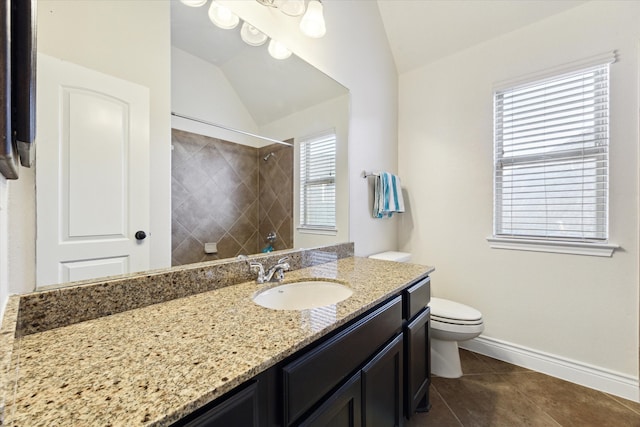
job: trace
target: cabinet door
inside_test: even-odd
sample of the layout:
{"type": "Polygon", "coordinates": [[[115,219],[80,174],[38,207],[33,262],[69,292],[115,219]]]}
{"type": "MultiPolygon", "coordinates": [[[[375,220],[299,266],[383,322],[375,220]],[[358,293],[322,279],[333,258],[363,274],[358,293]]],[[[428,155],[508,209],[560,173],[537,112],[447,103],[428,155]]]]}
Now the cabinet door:
{"type": "Polygon", "coordinates": [[[362,368],[363,418],[363,425],[370,427],[381,426],[386,427],[403,425],[403,335],[401,333],[386,346],[368,363],[362,368]]]}
{"type": "Polygon", "coordinates": [[[323,343],[285,365],[282,370],[282,379],[284,398],[284,427],[293,425],[318,402],[360,367],[393,336],[402,331],[402,299],[398,295],[323,343]]]}
{"type": "Polygon", "coordinates": [[[358,372],[334,393],[316,410],[304,421],[300,425],[300,427],[309,427],[313,426],[322,427],[326,426],[337,427],[358,427],[363,425],[361,419],[361,380],[360,373],[358,372]]]}
{"type": "Polygon", "coordinates": [[[257,427],[260,425],[259,418],[259,392],[258,383],[254,383],[218,404],[195,413],[173,426],[198,427],[228,427],[232,426],[257,427]]]}
{"type": "Polygon", "coordinates": [[[405,332],[406,346],[406,390],[407,396],[405,409],[407,418],[410,418],[416,410],[425,411],[429,409],[429,403],[428,390],[430,383],[430,349],[429,332],[430,310],[428,307],[406,326],[405,332]]]}

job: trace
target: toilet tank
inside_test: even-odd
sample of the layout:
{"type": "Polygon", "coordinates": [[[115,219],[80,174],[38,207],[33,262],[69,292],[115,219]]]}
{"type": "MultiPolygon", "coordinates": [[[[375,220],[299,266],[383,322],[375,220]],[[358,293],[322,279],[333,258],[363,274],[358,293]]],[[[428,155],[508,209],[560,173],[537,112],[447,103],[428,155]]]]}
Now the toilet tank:
{"type": "Polygon", "coordinates": [[[377,259],[391,261],[402,262],[406,262],[410,261],[411,257],[411,253],[391,251],[386,252],[379,253],[368,256],[370,257],[368,258],[377,259]]]}

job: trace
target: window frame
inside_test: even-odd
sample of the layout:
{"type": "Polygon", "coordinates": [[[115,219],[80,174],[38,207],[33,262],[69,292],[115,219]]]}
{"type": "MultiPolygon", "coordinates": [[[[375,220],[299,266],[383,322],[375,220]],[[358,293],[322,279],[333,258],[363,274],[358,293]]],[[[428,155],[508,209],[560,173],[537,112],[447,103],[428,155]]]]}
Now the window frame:
{"type": "MultiPolygon", "coordinates": [[[[577,74],[601,66],[610,66],[615,60],[615,52],[610,52],[570,64],[518,79],[504,82],[494,87],[493,97],[494,105],[493,113],[494,129],[493,145],[494,149],[493,194],[493,227],[492,236],[487,238],[491,248],[577,254],[581,255],[610,256],[618,246],[609,242],[609,228],[608,219],[609,213],[608,196],[608,184],[606,190],[606,199],[604,203],[606,211],[605,235],[604,239],[587,239],[556,236],[551,237],[545,236],[502,234],[498,228],[498,217],[501,213],[499,206],[499,173],[501,157],[498,152],[498,125],[496,105],[497,95],[508,90],[514,90],[526,86],[542,85],[552,79],[557,78],[570,74],[577,74]]],[[[510,158],[508,163],[515,164],[534,161],[541,156],[532,154],[518,159],[510,158]]],[[[607,179],[611,175],[607,166],[606,173],[607,179]]],[[[609,73],[608,80],[609,88],[611,79],[609,73]]],[[[553,155],[545,157],[553,160],[553,155]]],[[[594,147],[594,151],[598,151],[599,147],[594,147]]],[[[609,146],[607,134],[607,150],[609,146]]],[[[583,149],[577,150],[582,154],[583,149]]],[[[566,157],[568,151],[563,153],[566,157]]]]}
{"type": "Polygon", "coordinates": [[[297,138],[298,152],[298,156],[297,169],[299,178],[298,205],[298,223],[297,228],[300,233],[337,235],[337,150],[338,138],[335,129],[329,129],[324,131],[301,138],[297,138]],[[303,168],[303,159],[304,145],[316,142],[325,142],[332,139],[333,144],[332,151],[333,153],[332,176],[326,176],[307,180],[303,175],[303,171],[308,169],[312,159],[306,158],[307,167],[303,168]],[[324,186],[328,184],[333,186],[333,225],[314,224],[305,217],[308,212],[307,194],[310,187],[324,186]]]}

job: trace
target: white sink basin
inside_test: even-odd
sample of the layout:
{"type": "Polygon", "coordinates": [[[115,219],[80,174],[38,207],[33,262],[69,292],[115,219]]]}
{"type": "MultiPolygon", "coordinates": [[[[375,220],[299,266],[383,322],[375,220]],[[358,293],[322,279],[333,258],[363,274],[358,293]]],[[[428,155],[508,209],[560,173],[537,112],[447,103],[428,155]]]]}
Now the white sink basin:
{"type": "Polygon", "coordinates": [[[326,281],[302,281],[281,285],[261,292],[253,297],[253,301],[257,304],[267,308],[279,310],[299,310],[310,309],[330,305],[344,300],[351,296],[353,292],[349,288],[338,283],[326,281]]]}

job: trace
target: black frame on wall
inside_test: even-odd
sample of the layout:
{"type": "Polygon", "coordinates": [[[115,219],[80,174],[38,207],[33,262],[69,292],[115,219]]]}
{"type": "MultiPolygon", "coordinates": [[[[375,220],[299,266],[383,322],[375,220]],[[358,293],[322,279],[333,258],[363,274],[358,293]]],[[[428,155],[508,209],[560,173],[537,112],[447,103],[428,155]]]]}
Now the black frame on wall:
{"type": "Polygon", "coordinates": [[[0,116],[0,172],[8,179],[18,179],[19,165],[31,167],[33,152],[32,148],[35,138],[35,104],[36,82],[36,0],[3,0],[0,6],[0,99],[4,107],[0,116]]]}

